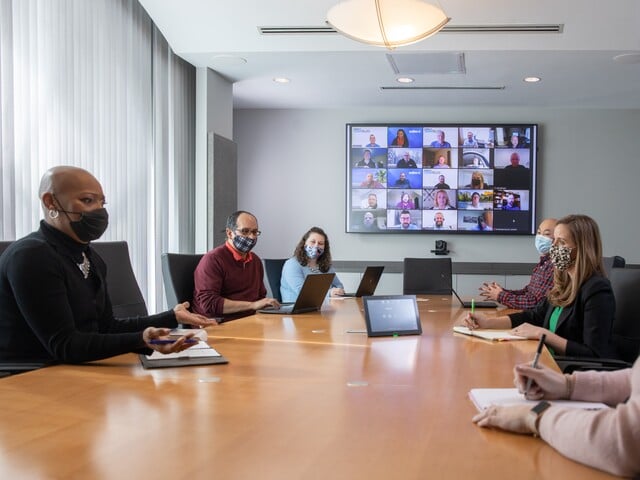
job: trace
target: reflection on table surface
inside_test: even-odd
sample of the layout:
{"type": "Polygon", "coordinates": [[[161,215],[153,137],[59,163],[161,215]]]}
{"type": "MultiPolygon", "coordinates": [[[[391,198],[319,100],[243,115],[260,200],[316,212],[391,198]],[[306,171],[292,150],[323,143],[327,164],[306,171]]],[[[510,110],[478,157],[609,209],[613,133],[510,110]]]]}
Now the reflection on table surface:
{"type": "MultiPolygon", "coordinates": [[[[512,365],[532,359],[536,341],[494,343],[452,333],[452,324],[464,311],[448,297],[430,296],[418,302],[423,326],[422,336],[367,338],[365,330],[361,299],[328,300],[320,313],[289,316],[257,315],[209,328],[209,342],[231,362],[226,365],[144,370],[135,354],[125,355],[88,365],[58,366],[0,380],[0,478],[134,478],[149,474],[161,478],[211,478],[319,479],[392,478],[611,478],[606,475],[563,458],[539,439],[481,429],[470,423],[475,410],[466,394],[473,387],[512,387],[512,365]]],[[[554,364],[546,352],[542,363],[554,364]]]]}

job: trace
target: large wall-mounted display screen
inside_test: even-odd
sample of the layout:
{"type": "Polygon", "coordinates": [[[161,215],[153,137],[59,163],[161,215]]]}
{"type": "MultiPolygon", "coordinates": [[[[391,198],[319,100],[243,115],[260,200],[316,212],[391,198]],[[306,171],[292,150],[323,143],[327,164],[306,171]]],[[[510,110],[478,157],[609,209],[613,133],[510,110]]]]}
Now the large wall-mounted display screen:
{"type": "Polygon", "coordinates": [[[361,233],[393,233],[442,232],[490,235],[497,234],[535,234],[537,124],[417,124],[347,124],[347,192],[346,231],[361,233]]]}

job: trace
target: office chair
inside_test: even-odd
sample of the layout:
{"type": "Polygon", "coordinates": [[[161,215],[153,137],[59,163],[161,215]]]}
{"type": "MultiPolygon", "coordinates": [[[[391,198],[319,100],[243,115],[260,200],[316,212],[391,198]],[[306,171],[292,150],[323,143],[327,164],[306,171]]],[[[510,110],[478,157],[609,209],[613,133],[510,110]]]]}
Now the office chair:
{"type": "MultiPolygon", "coordinates": [[[[3,378],[12,375],[26,372],[38,369],[47,366],[48,362],[22,362],[18,363],[9,361],[0,361],[0,378],[3,378]]],[[[6,249],[14,242],[12,241],[0,241],[0,257],[6,249]]]]}
{"type": "Polygon", "coordinates": [[[612,268],[609,277],[615,298],[616,304],[616,312],[612,330],[611,342],[617,353],[620,360],[612,359],[568,357],[556,357],[556,361],[563,372],[568,373],[577,370],[614,370],[631,367],[640,354],[640,321],[637,314],[637,297],[640,290],[640,269],[630,268],[612,268]]]}
{"type": "Polygon", "coordinates": [[[193,298],[194,288],[194,272],[197,266],[204,254],[192,254],[162,253],[161,258],[163,282],[168,305],[172,307],[178,304],[186,301],[191,302],[193,298]]]}
{"type": "Polygon", "coordinates": [[[0,241],[0,255],[11,245],[12,241],[0,241]]]}
{"type": "Polygon", "coordinates": [[[452,266],[450,258],[404,258],[403,281],[403,295],[428,294],[440,294],[451,295],[452,289],[452,266]]]}
{"type": "Polygon", "coordinates": [[[145,301],[134,274],[131,264],[127,242],[122,240],[112,242],[99,242],[91,243],[91,247],[97,252],[107,265],[107,272],[106,279],[108,291],[112,304],[114,317],[119,318],[141,316],[148,315],[145,301]]]}
{"type": "Polygon", "coordinates": [[[280,289],[282,269],[287,259],[264,259],[265,272],[269,288],[271,292],[271,297],[277,299],[280,303],[282,300],[280,289]]]}
{"type": "Polygon", "coordinates": [[[603,262],[606,274],[609,276],[613,268],[624,268],[626,263],[624,258],[620,256],[614,256],[610,257],[603,257],[603,262]]]}

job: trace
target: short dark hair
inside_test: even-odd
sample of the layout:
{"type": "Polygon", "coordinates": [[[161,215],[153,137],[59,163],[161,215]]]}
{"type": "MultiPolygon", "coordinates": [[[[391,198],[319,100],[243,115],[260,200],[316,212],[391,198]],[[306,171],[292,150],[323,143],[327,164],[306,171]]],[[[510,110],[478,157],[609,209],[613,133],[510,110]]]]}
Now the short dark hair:
{"type": "Polygon", "coordinates": [[[242,214],[246,214],[251,215],[255,220],[256,216],[247,211],[241,210],[239,210],[229,215],[226,222],[226,228],[231,230],[235,230],[237,227],[237,223],[238,217],[242,214]]]}

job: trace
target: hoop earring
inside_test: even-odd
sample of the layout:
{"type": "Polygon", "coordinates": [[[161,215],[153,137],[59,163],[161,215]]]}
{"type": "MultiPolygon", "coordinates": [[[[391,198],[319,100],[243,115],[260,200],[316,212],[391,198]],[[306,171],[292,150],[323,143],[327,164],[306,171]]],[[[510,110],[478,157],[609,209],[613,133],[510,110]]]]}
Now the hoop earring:
{"type": "Polygon", "coordinates": [[[49,210],[49,216],[51,219],[55,219],[58,218],[59,214],[59,211],[54,209],[50,209],[52,210],[49,210]]]}

